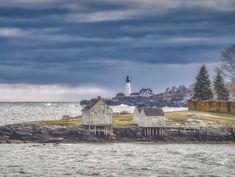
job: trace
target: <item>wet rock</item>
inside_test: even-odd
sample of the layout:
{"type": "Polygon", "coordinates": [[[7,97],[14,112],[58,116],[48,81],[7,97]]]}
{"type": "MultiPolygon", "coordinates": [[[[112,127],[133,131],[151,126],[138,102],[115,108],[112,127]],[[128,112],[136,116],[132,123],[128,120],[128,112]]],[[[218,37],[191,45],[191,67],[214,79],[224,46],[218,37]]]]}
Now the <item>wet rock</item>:
{"type": "Polygon", "coordinates": [[[127,136],[130,137],[136,138],[136,129],[130,128],[129,127],[126,131],[127,136]]]}
{"type": "Polygon", "coordinates": [[[25,140],[33,141],[35,139],[31,133],[24,132],[23,130],[19,131],[15,131],[10,135],[10,139],[14,139],[25,140]]]}
{"type": "Polygon", "coordinates": [[[5,126],[0,126],[0,135],[11,135],[12,134],[12,130],[9,128],[5,126]]]}
{"type": "MultiPolygon", "coordinates": [[[[112,137],[98,136],[86,129],[80,126],[76,127],[49,126],[32,123],[27,124],[11,124],[13,125],[0,126],[0,143],[25,143],[29,142],[46,143],[66,143],[89,142],[104,142],[111,141],[112,137]]],[[[144,136],[141,128],[137,127],[119,127],[121,128],[114,127],[113,130],[114,135],[113,136],[115,141],[158,141],[177,142],[198,141],[202,141],[206,142],[213,141],[221,142],[226,141],[235,141],[235,135],[234,128],[222,128],[204,127],[195,132],[187,132],[181,131],[169,132],[165,132],[161,135],[156,137],[146,137],[144,136]]]]}
{"type": "Polygon", "coordinates": [[[143,136],[141,130],[140,132],[140,128],[136,127],[131,127],[129,128],[115,128],[113,129],[115,136],[116,134],[117,139],[128,138],[135,140],[137,138],[141,138],[143,136]]]}

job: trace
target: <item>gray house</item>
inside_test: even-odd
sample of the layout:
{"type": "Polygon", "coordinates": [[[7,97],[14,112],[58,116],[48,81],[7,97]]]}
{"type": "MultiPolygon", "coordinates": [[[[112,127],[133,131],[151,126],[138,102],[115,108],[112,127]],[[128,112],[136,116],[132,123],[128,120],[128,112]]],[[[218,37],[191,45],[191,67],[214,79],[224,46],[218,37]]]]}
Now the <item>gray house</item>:
{"type": "Polygon", "coordinates": [[[90,129],[104,129],[108,128],[112,126],[112,114],[113,110],[107,105],[101,97],[98,97],[97,99],[93,101],[90,105],[85,106],[82,110],[82,125],[89,128],[90,129]]]}
{"type": "Polygon", "coordinates": [[[166,120],[165,115],[162,109],[163,108],[136,108],[134,112],[134,116],[133,119],[134,123],[138,125],[140,127],[164,127],[166,124],[166,120]]]}

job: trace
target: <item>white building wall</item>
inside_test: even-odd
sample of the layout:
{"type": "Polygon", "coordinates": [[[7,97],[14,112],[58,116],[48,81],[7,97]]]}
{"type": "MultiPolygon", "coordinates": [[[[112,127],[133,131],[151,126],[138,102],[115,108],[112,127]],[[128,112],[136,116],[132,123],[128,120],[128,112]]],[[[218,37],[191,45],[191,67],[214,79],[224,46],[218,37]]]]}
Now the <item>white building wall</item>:
{"type": "Polygon", "coordinates": [[[89,125],[89,111],[84,111],[82,114],[82,122],[81,120],[82,125],[89,125]]]}
{"type": "Polygon", "coordinates": [[[131,84],[132,83],[128,82],[126,84],[126,96],[130,96],[131,92],[131,84]]]}
{"type": "Polygon", "coordinates": [[[133,115],[133,123],[138,125],[140,120],[140,116],[141,116],[137,108],[135,108],[133,115]]]}
{"type": "Polygon", "coordinates": [[[142,110],[141,113],[140,120],[138,125],[141,127],[159,127],[166,126],[165,120],[165,116],[146,116],[142,110]]]}
{"type": "Polygon", "coordinates": [[[138,126],[143,127],[144,127],[145,123],[145,114],[143,112],[143,110],[142,110],[139,117],[139,121],[138,126]]]}

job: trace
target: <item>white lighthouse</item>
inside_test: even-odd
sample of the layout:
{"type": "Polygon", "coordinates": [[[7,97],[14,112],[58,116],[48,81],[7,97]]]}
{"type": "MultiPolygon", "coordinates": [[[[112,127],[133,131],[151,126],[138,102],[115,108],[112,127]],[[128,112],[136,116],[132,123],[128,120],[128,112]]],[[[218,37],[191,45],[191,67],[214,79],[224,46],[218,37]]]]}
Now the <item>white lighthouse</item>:
{"type": "Polygon", "coordinates": [[[129,76],[127,76],[126,79],[126,96],[130,96],[131,92],[131,81],[129,76]]]}

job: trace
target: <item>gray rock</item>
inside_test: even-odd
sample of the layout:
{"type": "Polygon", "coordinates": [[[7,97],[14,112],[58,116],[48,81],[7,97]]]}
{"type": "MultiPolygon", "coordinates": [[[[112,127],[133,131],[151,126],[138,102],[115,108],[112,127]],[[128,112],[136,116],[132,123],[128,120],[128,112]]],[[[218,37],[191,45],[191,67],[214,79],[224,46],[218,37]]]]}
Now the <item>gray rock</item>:
{"type": "Polygon", "coordinates": [[[31,133],[25,132],[22,130],[18,131],[20,130],[15,130],[17,131],[13,131],[13,132],[10,136],[9,138],[12,139],[16,139],[17,141],[17,139],[21,140],[25,140],[32,141],[35,139],[31,133]]]}
{"type": "MultiPolygon", "coordinates": [[[[25,143],[29,142],[48,143],[62,143],[93,142],[101,142],[110,141],[110,137],[98,136],[88,130],[80,126],[76,127],[49,126],[44,126],[39,124],[29,123],[27,124],[15,124],[3,126],[0,126],[0,143],[25,143]]],[[[113,130],[114,136],[117,141],[169,141],[177,142],[198,141],[206,141],[204,142],[213,141],[221,142],[224,141],[235,141],[235,134],[234,129],[228,128],[209,128],[211,127],[202,128],[196,132],[186,132],[182,131],[170,132],[165,132],[164,134],[154,138],[150,137],[144,137],[143,133],[141,128],[135,127],[115,128],[113,130]]]]}
{"type": "Polygon", "coordinates": [[[12,134],[12,130],[9,128],[5,126],[0,126],[0,136],[3,135],[11,135],[12,134]]]}

